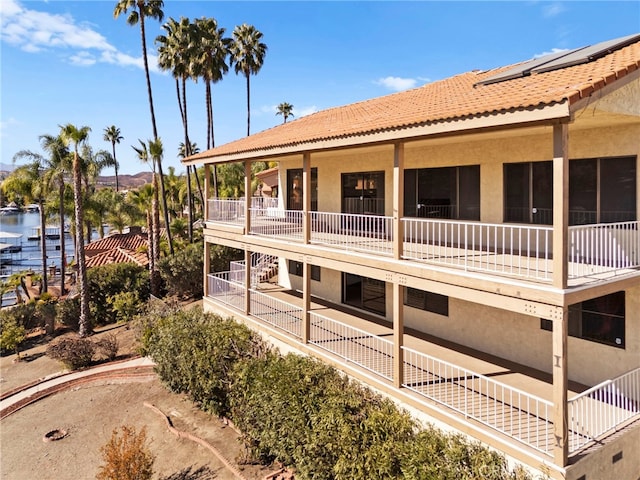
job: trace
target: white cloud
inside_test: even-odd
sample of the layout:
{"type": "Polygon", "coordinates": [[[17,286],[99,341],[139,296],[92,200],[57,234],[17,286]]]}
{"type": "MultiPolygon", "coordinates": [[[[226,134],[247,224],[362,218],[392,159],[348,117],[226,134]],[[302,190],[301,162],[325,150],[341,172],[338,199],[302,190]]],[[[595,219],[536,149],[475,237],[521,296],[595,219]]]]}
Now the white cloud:
{"type": "Polygon", "coordinates": [[[309,106],[300,108],[294,108],[293,112],[296,118],[300,118],[317,112],[318,110],[317,106],[313,105],[309,106]]]}
{"type": "Polygon", "coordinates": [[[534,54],[533,58],[539,58],[547,55],[559,53],[568,51],[568,49],[557,48],[553,48],[549,51],[547,51],[540,53],[534,54]]]}
{"type": "Polygon", "coordinates": [[[389,76],[374,81],[375,84],[380,85],[390,90],[395,91],[401,91],[416,87],[417,79],[395,77],[389,76]]]}
{"type": "Polygon", "coordinates": [[[547,18],[554,17],[566,11],[566,7],[561,3],[556,2],[554,3],[550,3],[546,4],[543,8],[543,16],[547,18]]]}
{"type": "MultiPolygon", "coordinates": [[[[1,25],[0,23],[1,40],[15,46],[28,53],[34,53],[55,50],[63,55],[72,65],[87,66],[93,65],[98,62],[108,63],[123,66],[134,66],[143,69],[143,62],[142,57],[136,58],[120,52],[101,34],[93,29],[89,24],[77,22],[70,14],[52,14],[23,7],[21,3],[16,0],[1,0],[0,5],[1,25]]],[[[156,56],[149,56],[150,69],[158,72],[156,56]]]]}
{"type": "Polygon", "coordinates": [[[6,136],[5,135],[7,130],[14,126],[20,126],[21,122],[16,119],[12,117],[9,118],[5,120],[1,121],[0,122],[0,137],[6,136]]]}

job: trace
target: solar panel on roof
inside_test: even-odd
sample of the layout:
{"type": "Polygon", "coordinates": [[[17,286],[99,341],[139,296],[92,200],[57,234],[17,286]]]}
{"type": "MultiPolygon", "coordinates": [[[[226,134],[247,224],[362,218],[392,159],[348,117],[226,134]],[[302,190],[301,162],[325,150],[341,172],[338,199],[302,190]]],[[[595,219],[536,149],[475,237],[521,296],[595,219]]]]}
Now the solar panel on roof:
{"type": "Polygon", "coordinates": [[[640,34],[635,34],[616,39],[602,42],[592,46],[586,47],[570,54],[557,59],[549,63],[542,65],[531,70],[532,73],[542,73],[596,60],[614,51],[636,42],[640,40],[640,34]]]}
{"type": "Polygon", "coordinates": [[[487,85],[530,75],[533,73],[541,73],[564,68],[571,66],[589,62],[597,59],[610,53],[640,40],[640,34],[635,34],[603,42],[590,46],[583,47],[547,55],[528,61],[513,68],[499,73],[477,83],[477,85],[487,85]]]}

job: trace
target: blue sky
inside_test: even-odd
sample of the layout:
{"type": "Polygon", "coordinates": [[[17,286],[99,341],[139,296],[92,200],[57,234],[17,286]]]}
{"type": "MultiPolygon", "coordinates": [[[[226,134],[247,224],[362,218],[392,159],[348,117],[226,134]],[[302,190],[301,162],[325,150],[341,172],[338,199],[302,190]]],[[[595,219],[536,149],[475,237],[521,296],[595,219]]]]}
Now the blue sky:
{"type": "MultiPolygon", "coordinates": [[[[247,22],[261,31],[268,50],[261,72],[251,78],[251,133],[281,124],[283,117],[275,115],[276,106],[283,101],[294,105],[294,118],[327,108],[377,97],[474,69],[486,69],[526,60],[555,50],[575,48],[640,32],[640,1],[566,2],[538,1],[505,2],[347,1],[165,1],[165,18],[214,17],[230,36],[235,26],[247,22]]],[[[116,149],[122,173],[134,173],[148,169],[137,160],[130,146],[153,137],[142,63],[139,26],[129,27],[124,18],[113,19],[114,1],[42,1],[0,0],[1,29],[0,58],[0,123],[1,163],[10,164],[15,153],[24,148],[40,152],[38,136],[58,133],[60,124],[90,125],[89,143],[96,149],[111,149],[103,139],[103,129],[111,124],[120,127],[124,140],[116,149]]],[[[156,69],[154,38],[164,32],[157,21],[147,21],[147,39],[152,69],[151,79],[159,134],[165,146],[164,165],[184,171],[177,157],[178,145],[183,139],[173,77],[156,69]]],[[[244,78],[232,71],[213,87],[214,122],[216,146],[246,135],[246,87],[244,78]]],[[[189,83],[187,89],[191,141],[206,147],[204,85],[189,83]]]]}

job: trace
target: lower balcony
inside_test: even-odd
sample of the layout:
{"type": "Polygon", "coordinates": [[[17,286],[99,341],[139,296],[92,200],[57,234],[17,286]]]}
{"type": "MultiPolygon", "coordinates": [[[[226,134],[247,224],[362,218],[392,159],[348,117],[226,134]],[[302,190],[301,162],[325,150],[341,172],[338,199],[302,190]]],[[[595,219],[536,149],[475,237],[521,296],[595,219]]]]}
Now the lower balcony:
{"type": "MultiPolygon", "coordinates": [[[[403,361],[402,391],[425,403],[432,404],[486,430],[498,432],[544,456],[551,462],[555,443],[553,419],[552,380],[550,375],[423,334],[405,332],[402,349],[403,361]]],[[[332,304],[311,303],[308,348],[327,354],[391,387],[393,383],[394,349],[392,326],[368,320],[332,304]]],[[[640,368],[591,388],[570,382],[568,408],[569,452],[574,461],[587,449],[606,441],[610,434],[640,419],[640,368]]],[[[304,326],[302,300],[296,295],[272,284],[263,284],[249,290],[251,318],[266,328],[283,336],[292,344],[302,344],[304,326]]],[[[236,271],[208,274],[207,300],[243,315],[247,292],[244,287],[244,271],[236,271]]]]}
{"type": "MultiPolygon", "coordinates": [[[[505,276],[550,284],[553,278],[553,230],[551,226],[488,223],[406,217],[401,219],[402,242],[397,242],[401,250],[401,258],[408,261],[505,276]]],[[[574,286],[636,272],[640,267],[640,238],[638,221],[569,226],[567,262],[569,286],[574,286]]],[[[312,211],[310,215],[310,228],[309,243],[338,249],[390,257],[394,255],[395,244],[393,218],[386,216],[349,214],[312,211]]],[[[249,234],[302,243],[304,239],[302,210],[281,210],[273,202],[270,207],[258,201],[250,211],[251,218],[249,234]]],[[[217,199],[209,200],[207,222],[245,226],[244,200],[217,199]]]]}

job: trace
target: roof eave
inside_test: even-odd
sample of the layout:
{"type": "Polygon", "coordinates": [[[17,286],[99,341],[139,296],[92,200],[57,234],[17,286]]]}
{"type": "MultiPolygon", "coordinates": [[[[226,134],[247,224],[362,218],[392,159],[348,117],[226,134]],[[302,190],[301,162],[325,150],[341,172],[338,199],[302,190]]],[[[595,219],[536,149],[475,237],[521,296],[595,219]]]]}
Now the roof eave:
{"type": "Polygon", "coordinates": [[[315,151],[359,147],[376,144],[392,143],[422,139],[433,136],[453,136],[458,134],[491,129],[511,128],[539,124],[548,124],[563,121],[568,121],[570,117],[569,101],[564,101],[521,110],[493,112],[477,116],[445,120],[352,135],[341,137],[315,140],[287,145],[282,145],[218,155],[207,156],[205,152],[192,160],[187,158],[181,162],[185,165],[219,164],[249,160],[258,161],[315,151]]]}

